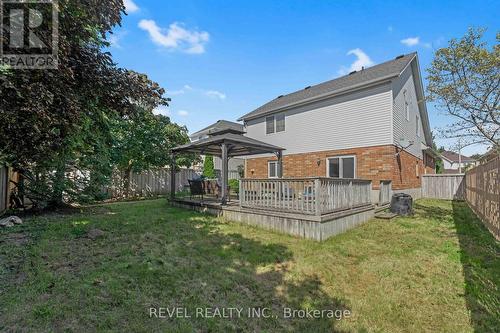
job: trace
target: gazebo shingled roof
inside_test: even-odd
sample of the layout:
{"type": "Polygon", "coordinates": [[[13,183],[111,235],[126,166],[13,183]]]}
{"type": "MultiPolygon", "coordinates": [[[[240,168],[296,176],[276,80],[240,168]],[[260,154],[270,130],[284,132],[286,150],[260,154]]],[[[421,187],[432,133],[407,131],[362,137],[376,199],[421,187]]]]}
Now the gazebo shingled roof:
{"type": "Polygon", "coordinates": [[[222,191],[221,200],[223,204],[227,202],[228,166],[228,161],[229,157],[244,156],[271,153],[275,153],[278,158],[278,176],[281,177],[282,173],[282,152],[284,148],[279,147],[238,134],[224,131],[219,134],[213,133],[207,138],[176,147],[172,149],[171,184],[171,198],[175,198],[175,154],[182,153],[195,153],[211,155],[221,157],[222,161],[222,191]]]}

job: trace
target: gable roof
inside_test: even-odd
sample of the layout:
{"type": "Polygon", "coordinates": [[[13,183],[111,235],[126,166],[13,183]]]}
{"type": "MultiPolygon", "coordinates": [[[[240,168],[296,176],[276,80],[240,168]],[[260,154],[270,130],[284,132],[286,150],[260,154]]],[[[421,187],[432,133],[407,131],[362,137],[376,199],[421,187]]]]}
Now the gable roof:
{"type": "Polygon", "coordinates": [[[190,135],[191,138],[196,137],[202,135],[207,135],[211,133],[217,133],[227,131],[233,132],[244,133],[245,132],[244,127],[242,124],[229,121],[225,120],[218,120],[217,122],[206,127],[190,135]]]}
{"type": "MultiPolygon", "coordinates": [[[[441,151],[441,156],[449,161],[454,163],[458,163],[459,161],[459,154],[456,153],[451,151],[443,151],[442,153],[441,151]]],[[[472,158],[462,155],[461,156],[461,161],[462,163],[466,163],[475,162],[476,160],[472,158]]]]}
{"type": "Polygon", "coordinates": [[[254,119],[260,117],[273,113],[285,108],[311,101],[349,90],[363,87],[367,85],[392,78],[401,74],[401,73],[416,56],[416,53],[411,53],[406,55],[400,56],[392,60],[328,81],[285,95],[280,96],[263,105],[251,112],[246,114],[238,119],[238,121],[254,119]]]}

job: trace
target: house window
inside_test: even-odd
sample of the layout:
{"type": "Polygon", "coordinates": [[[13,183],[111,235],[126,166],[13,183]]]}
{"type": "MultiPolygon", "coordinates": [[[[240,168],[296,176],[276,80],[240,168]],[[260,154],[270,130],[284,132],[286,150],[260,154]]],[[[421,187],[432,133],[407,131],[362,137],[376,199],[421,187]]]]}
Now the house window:
{"type": "Polygon", "coordinates": [[[280,132],[285,131],[285,115],[283,114],[279,114],[281,115],[276,115],[275,119],[276,121],[276,132],[280,132]]]}
{"type": "Polygon", "coordinates": [[[416,136],[419,137],[420,137],[420,124],[419,117],[417,114],[416,119],[416,136]]]}
{"type": "Polygon", "coordinates": [[[406,120],[408,121],[410,120],[410,116],[409,103],[407,98],[407,94],[406,89],[403,93],[404,99],[404,109],[406,120]]]}
{"type": "Polygon", "coordinates": [[[278,162],[276,161],[269,161],[268,164],[268,178],[277,178],[278,176],[278,162]]]}
{"type": "Polygon", "coordinates": [[[335,178],[356,178],[356,156],[340,156],[338,157],[327,158],[327,176],[335,178]]]}
{"type": "Polygon", "coordinates": [[[266,117],[266,134],[272,134],[272,133],[285,131],[285,115],[283,114],[278,114],[280,115],[266,117]]]}
{"type": "Polygon", "coordinates": [[[274,123],[274,116],[268,116],[270,117],[266,117],[266,134],[271,134],[275,132],[274,123]]]}

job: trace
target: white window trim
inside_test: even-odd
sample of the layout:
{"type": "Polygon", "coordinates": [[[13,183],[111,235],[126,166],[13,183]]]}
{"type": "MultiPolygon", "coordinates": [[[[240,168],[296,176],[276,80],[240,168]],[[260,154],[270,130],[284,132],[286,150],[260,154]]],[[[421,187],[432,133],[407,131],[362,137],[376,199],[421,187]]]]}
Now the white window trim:
{"type": "MultiPolygon", "coordinates": [[[[326,177],[330,177],[329,166],[330,165],[329,160],[331,159],[340,158],[338,159],[347,158],[354,158],[354,179],[358,178],[357,177],[357,162],[356,155],[340,155],[336,156],[330,156],[326,158],[326,177]]],[[[342,176],[338,178],[342,179],[343,177],[343,164],[339,160],[339,176],[342,176]]]]}
{"type": "Polygon", "coordinates": [[[272,179],[277,178],[278,178],[278,168],[277,163],[278,165],[278,161],[268,161],[268,178],[272,179]],[[272,177],[270,174],[271,167],[270,169],[270,167],[271,163],[275,163],[275,175],[277,176],[272,177]]]}
{"type": "Polygon", "coordinates": [[[279,113],[277,114],[273,114],[265,117],[265,134],[268,135],[274,135],[280,133],[285,133],[287,128],[286,121],[286,113],[279,113]],[[285,130],[277,132],[277,125],[276,116],[278,115],[283,115],[283,117],[285,125],[285,130]],[[267,133],[267,118],[271,118],[272,116],[273,120],[273,132],[271,133],[267,133]]]}

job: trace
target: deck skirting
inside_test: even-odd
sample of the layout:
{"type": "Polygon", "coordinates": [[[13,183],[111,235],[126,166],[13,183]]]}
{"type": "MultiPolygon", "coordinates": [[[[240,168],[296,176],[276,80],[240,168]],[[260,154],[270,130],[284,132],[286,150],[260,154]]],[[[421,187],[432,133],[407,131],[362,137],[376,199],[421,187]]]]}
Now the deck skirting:
{"type": "Polygon", "coordinates": [[[345,210],[320,216],[279,212],[274,211],[240,207],[235,205],[221,206],[220,204],[195,202],[190,200],[176,199],[170,202],[172,206],[184,208],[206,213],[232,221],[255,226],[274,231],[312,240],[321,241],[325,240],[335,235],[340,234],[361,224],[374,217],[375,210],[373,205],[369,205],[352,209],[345,210]]]}

